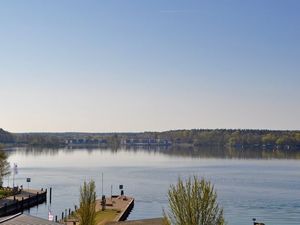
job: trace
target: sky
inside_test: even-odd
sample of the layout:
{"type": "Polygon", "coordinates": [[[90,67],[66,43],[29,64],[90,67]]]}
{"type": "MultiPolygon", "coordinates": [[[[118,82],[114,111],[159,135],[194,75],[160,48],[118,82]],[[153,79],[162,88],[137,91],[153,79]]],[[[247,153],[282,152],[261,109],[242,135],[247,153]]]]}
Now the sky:
{"type": "Polygon", "coordinates": [[[89,132],[158,131],[174,129],[208,128],[285,129],[300,130],[300,124],[300,0],[254,0],[250,1],[232,0],[207,1],[173,0],[44,0],[1,0],[0,5],[0,127],[12,132],[52,132],[75,131],[89,132]]]}

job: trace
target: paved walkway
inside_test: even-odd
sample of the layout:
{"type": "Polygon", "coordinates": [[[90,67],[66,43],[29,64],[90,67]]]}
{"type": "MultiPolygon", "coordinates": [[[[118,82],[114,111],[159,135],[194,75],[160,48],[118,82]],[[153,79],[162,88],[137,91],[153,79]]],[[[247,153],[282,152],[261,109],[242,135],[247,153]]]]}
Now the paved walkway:
{"type": "Polygon", "coordinates": [[[0,224],[3,225],[60,225],[57,223],[53,222],[43,219],[28,215],[22,214],[17,214],[13,216],[4,217],[0,218],[0,224]]]}

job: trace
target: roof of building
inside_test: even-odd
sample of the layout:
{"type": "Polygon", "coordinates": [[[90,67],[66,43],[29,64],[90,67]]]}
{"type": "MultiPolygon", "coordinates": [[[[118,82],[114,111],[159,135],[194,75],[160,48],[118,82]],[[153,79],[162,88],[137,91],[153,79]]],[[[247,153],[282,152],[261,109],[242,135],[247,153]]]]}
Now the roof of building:
{"type": "Polygon", "coordinates": [[[0,224],[3,225],[58,225],[58,223],[57,223],[40,218],[32,216],[19,213],[20,214],[18,214],[11,216],[1,217],[0,220],[0,224]]]}
{"type": "Polygon", "coordinates": [[[135,220],[129,221],[115,222],[109,223],[106,225],[162,225],[163,223],[163,219],[161,218],[153,218],[155,219],[151,219],[135,220]]]}

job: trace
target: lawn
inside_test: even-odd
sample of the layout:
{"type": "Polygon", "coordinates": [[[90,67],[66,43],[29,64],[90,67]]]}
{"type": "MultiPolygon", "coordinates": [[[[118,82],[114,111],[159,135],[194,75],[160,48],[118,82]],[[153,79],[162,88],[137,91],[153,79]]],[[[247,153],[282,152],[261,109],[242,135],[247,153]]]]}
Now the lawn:
{"type": "MultiPolygon", "coordinates": [[[[96,219],[96,225],[104,225],[108,222],[112,222],[120,213],[120,211],[113,209],[105,209],[105,211],[100,211],[96,212],[96,216],[95,221],[96,219]]],[[[70,221],[75,219],[79,221],[78,218],[78,214],[76,213],[69,217],[68,218],[70,221]]]]}
{"type": "Polygon", "coordinates": [[[96,214],[96,224],[99,225],[103,225],[107,222],[114,221],[114,220],[119,214],[120,213],[116,210],[111,209],[107,209],[104,211],[98,211],[96,214]]]}

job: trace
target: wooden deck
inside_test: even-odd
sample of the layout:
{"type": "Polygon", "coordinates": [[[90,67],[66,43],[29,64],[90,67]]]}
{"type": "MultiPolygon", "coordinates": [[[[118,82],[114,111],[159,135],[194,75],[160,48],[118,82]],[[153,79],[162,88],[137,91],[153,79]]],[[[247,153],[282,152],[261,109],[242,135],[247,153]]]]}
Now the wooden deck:
{"type": "Polygon", "coordinates": [[[31,189],[27,190],[21,190],[18,194],[1,199],[0,200],[0,217],[10,215],[20,212],[24,210],[42,203],[46,201],[47,197],[47,190],[37,190],[31,189]]]}
{"type": "MultiPolygon", "coordinates": [[[[107,198],[106,201],[106,209],[110,209],[115,210],[119,212],[118,216],[116,217],[114,221],[122,221],[126,220],[134,205],[134,200],[132,197],[126,196],[112,196],[112,198],[107,198]]],[[[101,201],[102,200],[97,200],[96,203],[96,211],[98,211],[102,210],[101,201]]]]}
{"type": "MultiPolygon", "coordinates": [[[[106,224],[110,222],[115,222],[122,221],[126,220],[131,211],[134,206],[134,198],[127,196],[113,196],[110,198],[106,198],[106,202],[105,209],[106,210],[102,211],[101,199],[96,200],[96,210],[97,214],[101,213],[101,220],[97,221],[97,225],[102,225],[106,224]],[[109,213],[107,215],[106,212],[112,212],[110,211],[115,211],[115,214],[108,216],[109,213]]],[[[67,218],[65,222],[60,221],[64,224],[67,225],[74,225],[74,224],[78,225],[79,223],[78,219],[74,219],[74,217],[72,218],[68,219],[67,218]]]]}

